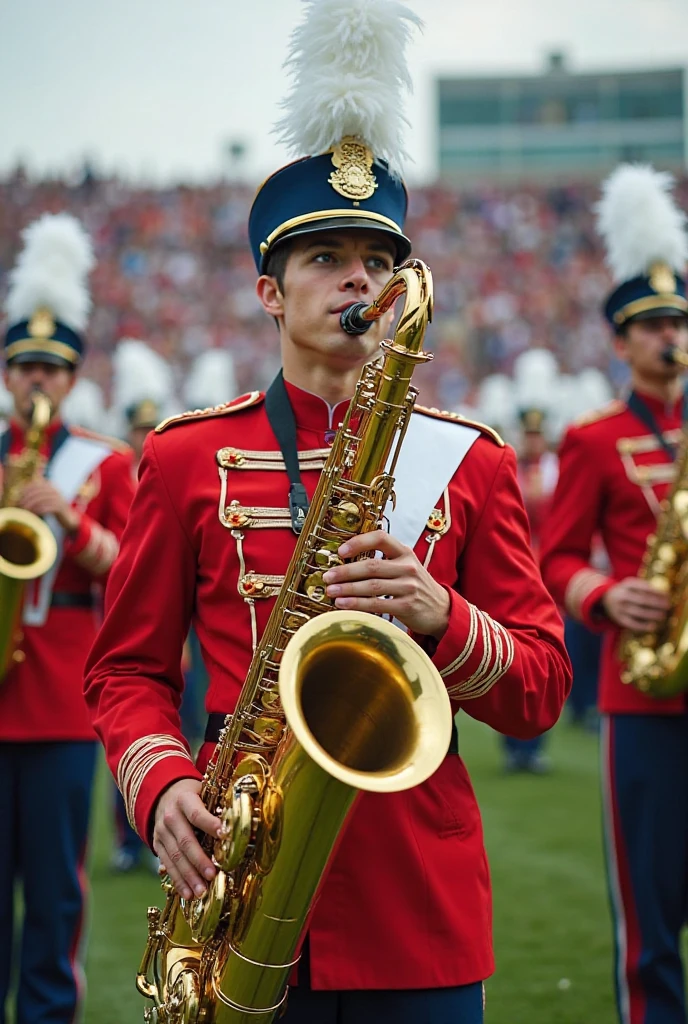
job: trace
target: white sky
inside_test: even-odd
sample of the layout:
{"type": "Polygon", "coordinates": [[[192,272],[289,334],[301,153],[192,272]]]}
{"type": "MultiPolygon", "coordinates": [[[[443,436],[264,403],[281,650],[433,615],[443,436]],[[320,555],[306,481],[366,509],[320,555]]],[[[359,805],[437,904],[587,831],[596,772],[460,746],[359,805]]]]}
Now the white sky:
{"type": "MultiPolygon", "coordinates": [[[[287,159],[268,134],[287,83],[281,68],[290,31],[301,18],[300,0],[37,0],[0,0],[0,174],[22,158],[33,173],[70,170],[88,153],[100,169],[158,181],[210,179],[222,169],[225,143],[237,139],[247,144],[246,176],[257,180],[287,159]]],[[[406,173],[410,181],[432,177],[435,166],[434,78],[441,73],[539,72],[549,50],[564,49],[573,70],[688,65],[688,0],[408,0],[426,23],[425,33],[410,47],[409,57],[416,88],[408,112],[412,125],[408,147],[416,162],[406,173]]]]}

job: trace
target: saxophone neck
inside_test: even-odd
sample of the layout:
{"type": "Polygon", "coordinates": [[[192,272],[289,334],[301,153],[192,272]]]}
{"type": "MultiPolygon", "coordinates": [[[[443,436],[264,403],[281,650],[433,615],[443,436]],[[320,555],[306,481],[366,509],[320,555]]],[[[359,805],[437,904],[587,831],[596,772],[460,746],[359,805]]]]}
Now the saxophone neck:
{"type": "Polygon", "coordinates": [[[433,303],[433,282],[430,268],[420,259],[409,259],[400,266],[384,287],[378,297],[367,307],[360,311],[360,319],[369,322],[374,322],[384,315],[403,294],[405,298],[404,307],[400,316],[394,338],[395,347],[403,349],[412,354],[420,352],[426,327],[432,319],[433,303]]]}

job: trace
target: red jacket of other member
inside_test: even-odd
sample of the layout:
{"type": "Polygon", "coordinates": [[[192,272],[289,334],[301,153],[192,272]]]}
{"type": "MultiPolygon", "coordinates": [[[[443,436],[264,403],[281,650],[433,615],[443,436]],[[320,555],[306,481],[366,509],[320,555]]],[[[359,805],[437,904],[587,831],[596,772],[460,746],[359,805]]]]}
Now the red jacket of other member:
{"type": "MultiPolygon", "coordinates": [[[[148,438],[132,512],[108,588],[105,621],[89,659],[85,696],[138,833],[150,839],[152,814],[159,795],[176,779],[201,776],[188,757],[179,729],[180,655],[190,620],[195,626],[209,675],[208,711],[232,711],[295,544],[287,509],[288,477],[260,395],[256,392],[207,417],[185,419],[148,438]],[[229,448],[224,484],[215,457],[220,448],[229,448]]],[[[467,771],[460,757],[448,755],[434,776],[414,790],[391,795],[363,794],[355,806],[313,913],[310,928],[311,984],[318,989],[423,988],[467,984],[484,978],[492,972],[490,885],[479,812],[467,771]]],[[[427,496],[436,509],[414,550],[451,596],[450,625],[433,656],[458,709],[516,736],[535,736],[556,722],[571,681],[560,618],[542,583],[528,543],[528,528],[517,482],[514,451],[481,434],[442,494],[427,496]]],[[[343,419],[346,403],[331,410],[320,398],[287,385],[294,410],[303,481],[311,496],[327,453],[327,433],[343,419]]],[[[206,743],[198,763],[204,764],[210,749],[206,743]]]]}
{"type": "MultiPolygon", "coordinates": [[[[80,523],[75,535],[65,538],[63,556],[53,584],[53,594],[94,595],[94,607],[51,607],[43,626],[22,626],[23,637],[19,648],[25,659],[12,667],[0,687],[0,741],[72,741],[96,739],[83,696],[82,685],[84,664],[98,628],[100,614],[98,597],[116,555],[133,494],[132,467],[133,454],[127,446],[72,426],[69,433],[109,444],[112,450],[83,484],[73,504],[80,513],[80,523]]],[[[24,434],[13,421],[8,428],[10,432],[9,458],[23,450],[24,434]]],[[[62,427],[61,422],[53,422],[46,432],[44,453],[46,458],[54,436],[62,427]]]]}
{"type": "MultiPolygon", "coordinates": [[[[541,540],[541,561],[543,577],[554,598],[573,616],[595,631],[606,631],[600,670],[599,705],[604,713],[680,714],[686,710],[685,696],[656,700],[621,682],[618,652],[620,630],[603,614],[598,603],[608,589],[625,578],[638,575],[649,536],[656,528],[660,502],[667,494],[676,471],[667,452],[639,418],[622,401],[615,401],[597,413],[592,414],[568,430],[560,450],[560,472],[550,514],[543,528],[541,540]],[[600,535],[610,563],[610,574],[602,573],[590,563],[594,537],[600,535]]],[[[668,408],[654,397],[642,395],[667,443],[676,444],[681,434],[681,402],[668,408]]]]}

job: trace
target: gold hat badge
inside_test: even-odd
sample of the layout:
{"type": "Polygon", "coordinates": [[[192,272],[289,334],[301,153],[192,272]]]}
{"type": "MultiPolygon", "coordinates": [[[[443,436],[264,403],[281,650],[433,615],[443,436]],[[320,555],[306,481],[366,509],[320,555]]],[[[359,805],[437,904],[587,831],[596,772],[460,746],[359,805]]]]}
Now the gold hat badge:
{"type": "Polygon", "coordinates": [[[328,181],[337,193],[346,198],[356,201],[368,199],[373,195],[378,186],[372,167],[374,158],[371,149],[355,136],[346,136],[332,148],[332,164],[338,169],[331,173],[328,181]]]}
{"type": "Polygon", "coordinates": [[[675,293],[676,289],[676,278],[669,265],[662,261],[658,261],[650,266],[649,277],[649,282],[651,287],[655,292],[660,294],[675,293]]]}
{"type": "Polygon", "coordinates": [[[33,315],[30,320],[28,326],[28,333],[31,338],[39,340],[49,340],[53,338],[56,326],[54,318],[48,309],[44,308],[39,308],[33,315]]]}

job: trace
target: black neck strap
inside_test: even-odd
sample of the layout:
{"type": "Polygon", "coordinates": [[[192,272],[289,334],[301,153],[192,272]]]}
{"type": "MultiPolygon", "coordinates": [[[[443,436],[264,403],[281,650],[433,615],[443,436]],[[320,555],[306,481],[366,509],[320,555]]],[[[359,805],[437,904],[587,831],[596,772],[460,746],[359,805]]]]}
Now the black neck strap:
{"type": "Polygon", "coordinates": [[[285,464],[290,483],[289,494],[289,507],[293,531],[298,535],[301,531],[309,508],[309,502],[305,488],[302,483],[299,465],[295,419],[293,410],[284,381],[281,369],[266,392],[265,401],[265,408],[269,423],[278,442],[285,464]]]}
{"type": "MultiPolygon", "coordinates": [[[[636,391],[632,391],[626,402],[628,408],[653,434],[662,448],[668,455],[673,462],[676,457],[676,449],[666,441],[655,416],[648,404],[636,391]]],[[[688,418],[688,392],[684,392],[682,404],[682,421],[685,425],[688,418]]]]}

